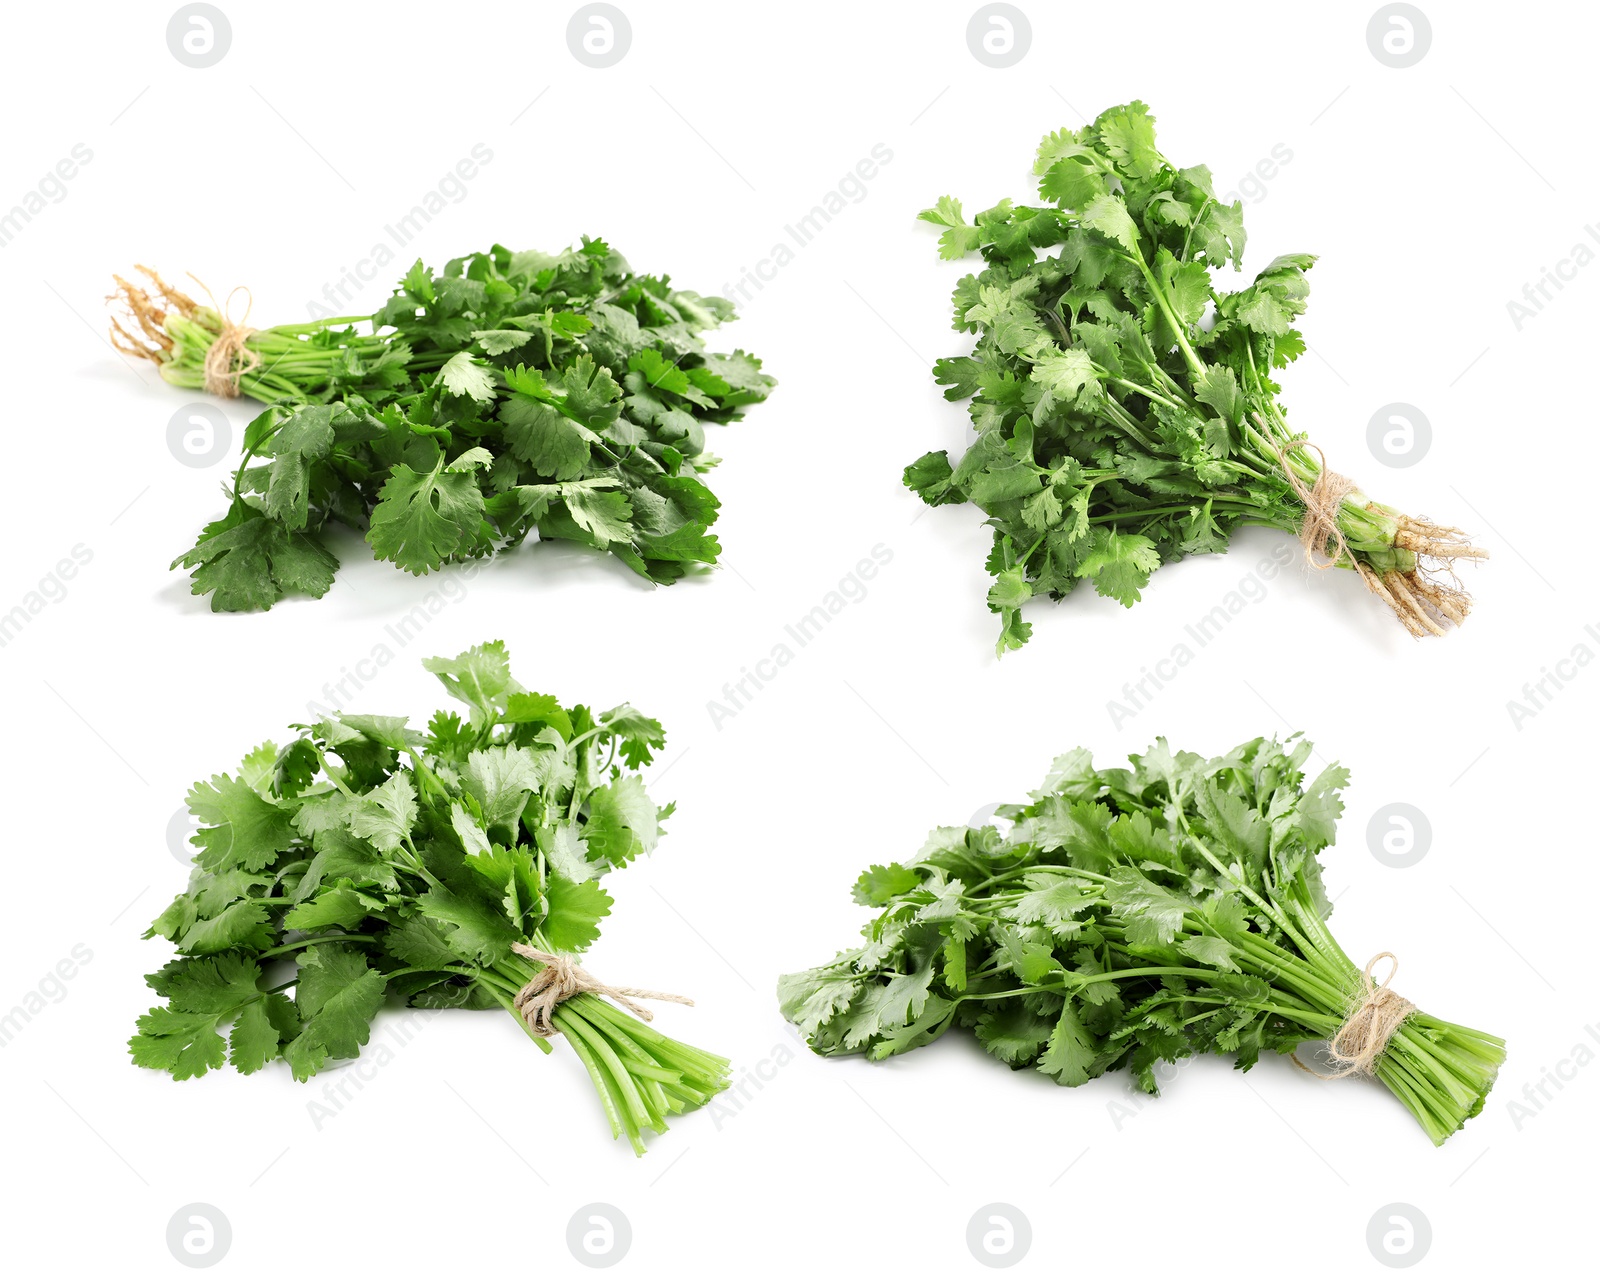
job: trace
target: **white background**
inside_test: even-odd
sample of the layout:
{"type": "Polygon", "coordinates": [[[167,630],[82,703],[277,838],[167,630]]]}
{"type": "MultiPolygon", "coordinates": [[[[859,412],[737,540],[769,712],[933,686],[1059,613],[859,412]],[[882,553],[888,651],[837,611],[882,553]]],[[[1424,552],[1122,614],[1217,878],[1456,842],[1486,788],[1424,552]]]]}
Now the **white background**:
{"type": "MultiPolygon", "coordinates": [[[[1594,666],[1518,729],[1506,703],[1593,635],[1592,359],[1600,269],[1586,269],[1518,332],[1506,304],[1577,245],[1600,210],[1590,89],[1597,26],[1563,5],[1428,4],[1433,47],[1415,67],[1388,69],[1367,48],[1371,4],[1025,5],[1034,44],[1012,69],[985,68],[967,50],[968,4],[626,4],[634,42],[615,68],[588,69],[567,50],[567,5],[225,4],[233,45],[211,70],[185,67],[166,48],[170,4],[25,5],[8,16],[0,208],[11,206],[80,141],[94,158],[0,253],[9,471],[0,611],[20,602],[79,543],[93,559],[4,649],[9,840],[0,1013],[22,1004],[75,945],[92,958],[0,1051],[9,1105],[6,1248],[20,1267],[112,1259],[132,1269],[177,1267],[164,1237],[174,1211],[204,1201],[229,1217],[232,1267],[532,1260],[568,1267],[567,1220],[596,1200],[621,1207],[633,1228],[629,1266],[975,1267],[964,1234],[975,1209],[1004,1200],[1031,1219],[1030,1267],[1126,1258],[1221,1268],[1255,1256],[1315,1267],[1370,1267],[1368,1219],[1396,1201],[1426,1214],[1432,1267],[1552,1266],[1592,1204],[1596,1064],[1519,1122],[1510,1103],[1600,1029],[1591,961],[1594,666]],[[167,450],[167,422],[187,398],[107,348],[103,295],[135,262],[253,291],[256,323],[293,322],[479,141],[494,158],[353,308],[373,310],[416,252],[433,264],[493,242],[555,250],[590,232],[685,286],[721,291],[880,142],[894,154],[877,179],[715,339],[755,350],[782,384],[769,403],[714,438],[725,570],[654,592],[613,562],[556,546],[526,547],[481,572],[403,649],[384,627],[449,579],[411,580],[348,539],[330,596],[253,615],[213,616],[166,565],[221,508],[225,467],[186,468],[167,450]],[[418,661],[499,636],[526,685],[604,707],[627,698],[667,722],[670,748],[652,792],[680,803],[660,852],[614,879],[615,915],[589,963],[604,976],[691,993],[701,1005],[663,1011],[666,1030],[775,1074],[743,1102],[681,1119],[641,1162],[611,1141],[571,1052],[542,1057],[501,1014],[439,1014],[331,1120],[310,1115],[344,1074],[297,1087],[284,1069],[175,1084],[129,1064],[124,1043],[166,951],[138,935],[186,877],[167,840],[185,788],[284,727],[380,643],[396,657],[355,695],[354,709],[427,716],[443,698],[418,661]],[[1480,609],[1449,639],[1414,643],[1352,578],[1290,569],[1119,730],[1107,707],[1282,540],[1244,533],[1229,554],[1163,568],[1131,612],[1089,593],[1035,611],[1033,644],[997,664],[981,563],[988,537],[970,507],[921,512],[898,473],[927,447],[960,444],[966,416],[931,384],[928,363],[969,347],[949,326],[950,266],[915,212],[951,192],[971,210],[1032,194],[1029,166],[1039,135],[1136,96],[1150,103],[1172,160],[1208,163],[1226,191],[1280,144],[1293,154],[1247,207],[1247,275],[1282,250],[1320,253],[1305,330],[1313,352],[1283,378],[1291,416],[1376,497],[1472,530],[1494,557],[1468,577],[1480,609]],[[1218,1059],[1188,1064],[1152,1102],[1114,1074],[1075,1092],[1006,1069],[959,1036],[881,1066],[811,1057],[774,1009],[773,980],[848,945],[865,915],[847,895],[860,868],[913,852],[929,828],[1030,789],[1055,753],[1081,743],[1109,764],[1159,734],[1204,753],[1293,728],[1354,771],[1341,841],[1325,854],[1339,937],[1353,956],[1396,950],[1400,990],[1433,1012],[1506,1035],[1511,1057],[1483,1115],[1438,1150],[1378,1085],[1314,1083],[1274,1056],[1243,1076],[1218,1059]],[[879,543],[894,555],[866,593],[720,731],[706,706],[879,543]],[[1368,419],[1399,400],[1432,421],[1432,449],[1411,468],[1386,468],[1367,450],[1368,419]],[[1368,821],[1393,801],[1422,809],[1433,835],[1424,860],[1397,870],[1368,851],[1368,821]]],[[[230,404],[234,448],[253,407],[230,404]]]]}

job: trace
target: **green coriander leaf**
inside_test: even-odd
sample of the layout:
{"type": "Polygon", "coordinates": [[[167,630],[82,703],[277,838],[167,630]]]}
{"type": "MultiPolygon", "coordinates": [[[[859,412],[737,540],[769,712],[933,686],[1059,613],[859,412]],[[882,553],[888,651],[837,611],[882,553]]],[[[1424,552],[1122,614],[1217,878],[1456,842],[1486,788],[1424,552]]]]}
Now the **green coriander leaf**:
{"type": "Polygon", "coordinates": [[[157,1008],[139,1018],[137,1034],[130,1040],[129,1049],[135,1064],[143,1067],[168,1071],[176,1081],[203,1075],[209,1070],[221,1068],[225,1061],[225,1041],[216,1031],[216,1018],[211,1015],[198,1015],[157,1008]]]}
{"type": "Polygon", "coordinates": [[[147,984],[168,999],[175,1010],[189,1014],[230,1015],[258,994],[259,966],[255,960],[234,952],[227,952],[210,957],[180,959],[169,963],[160,971],[146,977],[147,984]]]}
{"type": "Polygon", "coordinates": [[[503,642],[495,641],[473,647],[455,658],[430,657],[423,660],[424,668],[438,677],[450,694],[471,707],[473,722],[481,725],[504,710],[511,694],[520,689],[510,675],[509,659],[503,642]]]}
{"type": "Polygon", "coordinates": [[[512,330],[481,330],[472,332],[472,337],[477,341],[484,352],[492,356],[506,353],[527,343],[532,337],[531,332],[512,330]]]}
{"type": "Polygon", "coordinates": [[[851,1004],[861,989],[861,978],[849,966],[833,965],[804,972],[779,976],[778,987],[780,1008],[784,1016],[795,1024],[803,1034],[811,1034],[851,1004]]]}
{"type": "Polygon", "coordinates": [[[493,377],[475,361],[469,351],[462,350],[446,361],[438,373],[438,383],[448,392],[457,396],[466,396],[480,402],[487,402],[493,400],[495,383],[493,377]]]}
{"type": "Polygon", "coordinates": [[[437,884],[417,900],[418,909],[423,915],[444,925],[445,939],[465,961],[487,965],[506,957],[512,944],[523,937],[504,915],[477,899],[437,884]]]}
{"type": "Polygon", "coordinates": [[[1084,577],[1092,579],[1097,592],[1130,607],[1136,602],[1151,573],[1160,566],[1160,556],[1151,540],[1141,535],[1114,532],[1098,526],[1094,531],[1090,548],[1081,559],[1080,570],[1084,577]]]}
{"type": "Polygon", "coordinates": [[[921,887],[923,882],[922,875],[902,865],[892,864],[885,866],[874,866],[862,873],[855,883],[852,894],[858,904],[869,906],[881,906],[896,897],[902,896],[921,887]]]}
{"type": "Polygon", "coordinates": [[[472,473],[447,471],[442,454],[430,473],[420,473],[402,463],[395,466],[372,513],[367,538],[378,558],[389,560],[417,575],[436,569],[471,542],[483,520],[485,502],[472,473]]]}
{"type": "Polygon", "coordinates": [[[1096,1047],[1092,1038],[1085,1029],[1073,1004],[1065,1003],[1051,1033],[1049,1043],[1038,1065],[1040,1071],[1050,1076],[1063,1086],[1072,1087],[1083,1085],[1098,1072],[1096,1065],[1096,1047]]]}
{"type": "Polygon", "coordinates": [[[371,842],[382,852],[392,852],[408,839],[417,814],[417,800],[409,775],[403,771],[396,771],[382,784],[351,806],[349,813],[349,828],[353,835],[371,842]]]}
{"type": "Polygon", "coordinates": [[[482,812],[486,826],[490,829],[500,828],[514,831],[530,795],[542,786],[541,772],[533,754],[519,747],[509,746],[473,751],[462,781],[463,789],[473,796],[482,812]]]}
{"type": "Polygon", "coordinates": [[[246,1074],[258,1071],[279,1054],[280,1040],[279,1032],[270,1018],[266,999],[259,998],[243,1007],[229,1034],[229,1060],[238,1071],[246,1074]]]}
{"type": "Polygon", "coordinates": [[[640,778],[630,774],[591,792],[588,799],[586,822],[582,832],[591,857],[598,855],[615,866],[624,865],[640,853],[653,851],[659,834],[659,810],[650,799],[640,778]]]}
{"type": "Polygon", "coordinates": [[[580,952],[586,949],[598,938],[600,921],[611,911],[611,898],[596,881],[573,882],[560,874],[550,876],[547,882],[548,912],[541,929],[547,941],[558,951],[580,952]]]}
{"type": "Polygon", "coordinates": [[[191,839],[201,848],[195,859],[203,868],[218,872],[235,867],[257,872],[290,848],[294,840],[291,811],[262,797],[245,783],[221,773],[206,783],[197,783],[185,799],[190,812],[204,824],[191,839]]]}
{"type": "Polygon", "coordinates": [[[296,1080],[306,1081],[330,1059],[354,1059],[370,1038],[370,1024],[384,998],[383,975],[368,967],[364,958],[352,950],[328,943],[301,952],[296,959],[300,968],[295,1001],[304,1023],[301,1033],[283,1050],[296,1080]]]}

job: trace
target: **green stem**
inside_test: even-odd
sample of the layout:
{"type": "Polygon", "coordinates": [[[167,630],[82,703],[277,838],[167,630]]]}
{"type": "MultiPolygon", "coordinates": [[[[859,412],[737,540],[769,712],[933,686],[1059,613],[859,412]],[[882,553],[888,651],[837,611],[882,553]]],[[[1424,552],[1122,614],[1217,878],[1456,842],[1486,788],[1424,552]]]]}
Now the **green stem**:
{"type": "Polygon", "coordinates": [[[338,942],[377,943],[378,937],[370,935],[357,935],[335,934],[318,937],[311,937],[290,943],[277,945],[257,954],[257,959],[265,959],[277,957],[292,951],[325,943],[338,942]]]}

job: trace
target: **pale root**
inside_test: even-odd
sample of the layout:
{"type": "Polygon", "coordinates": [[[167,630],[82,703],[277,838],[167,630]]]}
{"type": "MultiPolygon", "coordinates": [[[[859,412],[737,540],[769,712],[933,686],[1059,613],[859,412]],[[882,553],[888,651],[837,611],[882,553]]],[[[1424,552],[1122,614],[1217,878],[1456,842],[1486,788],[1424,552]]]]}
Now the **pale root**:
{"type": "Polygon", "coordinates": [[[1347,560],[1370,590],[1386,604],[1413,637],[1444,636],[1450,626],[1460,626],[1470,611],[1473,601],[1454,574],[1455,561],[1487,559],[1487,551],[1474,545],[1462,530],[1401,514],[1392,546],[1413,554],[1418,562],[1413,570],[1379,572],[1355,556],[1338,524],[1339,509],[1348,497],[1361,495],[1354,481],[1332,470],[1320,448],[1302,439],[1284,444],[1277,453],[1286,482],[1305,508],[1299,534],[1307,562],[1317,569],[1327,569],[1347,560]],[[1318,456],[1318,474],[1310,487],[1298,476],[1288,458],[1288,451],[1297,446],[1318,456]]]}
{"type": "Polygon", "coordinates": [[[130,326],[124,326],[114,313],[111,322],[111,342],[119,351],[163,365],[169,361],[175,343],[165,326],[174,312],[215,332],[203,362],[204,389],[224,398],[238,398],[242,378],[261,365],[260,355],[246,343],[255,330],[247,325],[251,304],[248,288],[235,287],[227,305],[218,305],[208,287],[196,280],[213,304],[208,310],[192,298],[166,283],[155,270],[139,264],[135,269],[149,280],[160,298],[153,297],[145,288],[114,274],[117,289],[107,300],[120,305],[130,326]],[[243,290],[247,303],[243,318],[235,322],[228,313],[234,296],[243,290]]]}

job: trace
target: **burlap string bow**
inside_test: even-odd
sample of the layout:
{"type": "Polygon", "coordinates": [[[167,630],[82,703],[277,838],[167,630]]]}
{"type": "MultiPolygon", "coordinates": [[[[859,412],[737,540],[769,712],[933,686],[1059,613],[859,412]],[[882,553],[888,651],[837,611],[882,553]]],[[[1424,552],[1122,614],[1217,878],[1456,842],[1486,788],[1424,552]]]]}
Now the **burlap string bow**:
{"type": "Polygon", "coordinates": [[[220,322],[218,335],[207,351],[203,365],[204,387],[207,392],[226,398],[238,398],[241,378],[261,365],[260,354],[247,346],[247,340],[257,330],[247,325],[254,300],[248,288],[240,286],[229,293],[227,305],[218,305],[210,290],[196,278],[211,300],[220,322]],[[229,315],[233,299],[242,290],[246,296],[246,308],[243,318],[236,323],[229,315]]]}
{"type": "MultiPolygon", "coordinates": [[[[1420,558],[1416,566],[1407,571],[1379,572],[1352,551],[1337,521],[1343,500],[1358,487],[1352,479],[1331,470],[1321,449],[1303,438],[1282,444],[1276,451],[1283,478],[1306,509],[1298,531],[1307,563],[1322,571],[1347,560],[1369,590],[1386,604],[1413,636],[1444,636],[1446,622],[1460,624],[1470,610],[1470,597],[1457,586],[1428,576],[1420,559],[1431,557],[1447,564],[1459,558],[1483,558],[1487,552],[1472,546],[1461,531],[1400,515],[1393,545],[1420,558]],[[1295,446],[1316,454],[1319,466],[1316,479],[1309,487],[1294,470],[1288,455],[1295,446]]],[[[1265,430],[1265,423],[1256,415],[1257,423],[1265,430]]]]}
{"type": "Polygon", "coordinates": [[[1295,1058],[1301,1068],[1324,1080],[1337,1080],[1356,1074],[1370,1074],[1394,1033],[1407,1017],[1419,1010],[1415,1005],[1387,987],[1398,970],[1398,959],[1393,953],[1385,951],[1372,956],[1362,973],[1363,994],[1353,1007],[1341,1028],[1328,1045],[1329,1058],[1336,1071],[1329,1073],[1320,1073],[1310,1069],[1295,1058]],[[1373,966],[1383,959],[1391,960],[1390,972],[1381,983],[1374,982],[1373,966]]]}
{"type": "Polygon", "coordinates": [[[679,995],[636,988],[608,986],[593,976],[571,955],[545,952],[521,943],[511,946],[513,952],[544,965],[542,969],[520,989],[514,999],[514,1005],[532,1033],[539,1037],[548,1037],[557,1032],[553,1020],[553,1013],[560,1004],[581,993],[592,993],[610,998],[646,1022],[653,1018],[651,1012],[633,999],[640,998],[692,1006],[692,1000],[679,995]]]}
{"type": "Polygon", "coordinates": [[[1307,441],[1302,440],[1285,444],[1278,450],[1278,458],[1287,483],[1306,509],[1299,534],[1307,562],[1318,569],[1329,569],[1347,555],[1352,563],[1359,566],[1338,525],[1338,515],[1343,499],[1357,486],[1353,480],[1330,469],[1322,449],[1307,441]],[[1309,488],[1293,469],[1287,454],[1295,445],[1318,456],[1319,470],[1314,483],[1309,488]],[[1321,551],[1327,559],[1319,562],[1315,557],[1321,551]]]}

